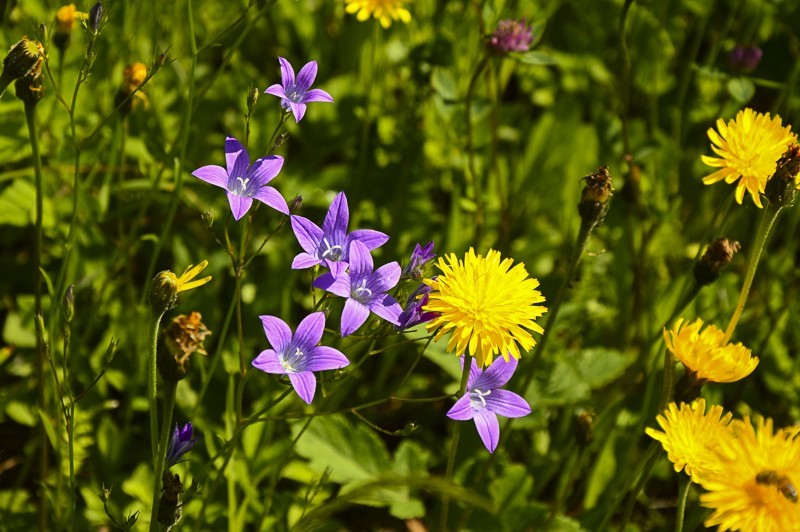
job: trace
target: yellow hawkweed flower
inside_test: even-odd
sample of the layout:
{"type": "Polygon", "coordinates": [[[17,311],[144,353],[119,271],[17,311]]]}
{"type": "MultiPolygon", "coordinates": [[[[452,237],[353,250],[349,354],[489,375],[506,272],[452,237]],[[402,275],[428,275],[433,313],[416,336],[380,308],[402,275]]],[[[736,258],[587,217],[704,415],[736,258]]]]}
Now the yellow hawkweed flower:
{"type": "Polygon", "coordinates": [[[213,277],[209,276],[195,281],[192,280],[209,264],[206,260],[195,266],[189,266],[180,277],[168,270],[158,273],[152,281],[149,299],[153,310],[162,314],[168,310],[174,308],[177,302],[177,294],[203,285],[210,281],[213,277]]]}
{"type": "Polygon", "coordinates": [[[667,348],[681,361],[688,371],[692,371],[697,380],[727,383],[738,381],[752,373],[759,362],[758,357],[751,355],[751,351],[740,343],[735,344],[727,343],[723,345],[724,332],[710,324],[701,332],[703,321],[699,319],[682,327],[684,319],[679,319],[672,330],[664,329],[664,337],[667,348]]]}
{"type": "Polygon", "coordinates": [[[645,429],[646,434],[660,442],[667,453],[668,458],[673,464],[676,472],[683,470],[696,482],[701,482],[704,477],[710,473],[720,471],[725,462],[725,455],[721,454],[719,441],[734,437],[729,427],[732,416],[731,412],[723,415],[723,407],[715,405],[711,406],[709,413],[705,414],[706,403],[704,399],[699,399],[690,405],[682,402],[679,408],[673,401],[663,413],[657,416],[656,420],[664,432],[649,428],[645,429]]]}
{"type": "Polygon", "coordinates": [[[410,0],[346,0],[346,12],[352,14],[356,14],[358,20],[364,22],[371,16],[378,20],[383,28],[389,28],[393,20],[399,20],[405,23],[410,22],[411,18],[410,12],[402,6],[410,0]]]}
{"type": "Polygon", "coordinates": [[[123,72],[124,83],[127,85],[130,92],[141,86],[147,76],[147,66],[140,62],[135,62],[135,63],[128,65],[123,72]]]}
{"type": "Polygon", "coordinates": [[[534,321],[548,310],[537,304],[545,301],[538,289],[539,283],[535,278],[529,278],[523,262],[511,268],[514,259],[501,260],[499,251],[490,250],[485,258],[477,255],[471,247],[462,262],[453,254],[439,258],[437,265],[443,275],[423,282],[432,287],[428,303],[422,310],[439,314],[427,326],[428,330],[439,329],[434,338],[438,340],[447,333],[453,332],[446,349],[460,356],[468,351],[481,367],[490,365],[494,356],[500,354],[507,361],[510,355],[517,359],[521,357],[520,350],[529,351],[536,343],[530,331],[542,333],[543,329],[534,321]]]}
{"type": "Polygon", "coordinates": [[[209,261],[205,260],[196,266],[192,265],[188,266],[182,275],[178,277],[171,271],[166,272],[168,276],[174,279],[176,286],[176,293],[193,289],[209,282],[212,279],[211,275],[195,281],[193,280],[199,273],[207,267],[209,261]]]}
{"type": "Polygon", "coordinates": [[[76,18],[77,12],[75,4],[70,4],[63,6],[57,10],[55,18],[56,22],[57,30],[63,32],[68,32],[72,30],[76,18]]]}
{"type": "Polygon", "coordinates": [[[718,531],[734,530],[768,532],[800,531],[800,504],[797,500],[800,483],[800,440],[797,427],[778,430],[774,435],[772,419],[758,419],[754,430],[749,418],[745,418],[736,437],[722,440],[719,444],[722,451],[730,456],[721,469],[704,478],[702,486],[709,491],[700,496],[700,501],[703,506],[714,509],[714,513],[703,523],[708,527],[719,525],[718,531]]]}
{"type": "Polygon", "coordinates": [[[755,113],[750,107],[738,112],[735,118],[726,124],[721,118],[717,122],[717,132],[710,128],[707,133],[712,143],[711,148],[719,157],[702,156],[702,161],[707,165],[720,169],[703,178],[704,184],[712,184],[722,180],[729,184],[739,180],[735,193],[736,201],[741,205],[746,189],[758,207],[762,207],[760,196],[765,190],[765,185],[776,169],[776,163],[789,146],[797,143],[797,136],[791,132],[791,126],[782,127],[780,115],[771,120],[770,114],[755,113]]]}

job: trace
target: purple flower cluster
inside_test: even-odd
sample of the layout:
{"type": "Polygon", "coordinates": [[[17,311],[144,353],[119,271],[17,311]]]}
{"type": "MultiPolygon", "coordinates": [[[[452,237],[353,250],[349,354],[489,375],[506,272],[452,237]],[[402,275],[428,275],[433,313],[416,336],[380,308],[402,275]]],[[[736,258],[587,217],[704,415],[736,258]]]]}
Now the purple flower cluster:
{"type": "Polygon", "coordinates": [[[533,40],[531,26],[523,19],[518,21],[510,19],[500,21],[496,29],[488,39],[487,43],[490,48],[499,53],[522,52],[528,51],[533,40]]]}

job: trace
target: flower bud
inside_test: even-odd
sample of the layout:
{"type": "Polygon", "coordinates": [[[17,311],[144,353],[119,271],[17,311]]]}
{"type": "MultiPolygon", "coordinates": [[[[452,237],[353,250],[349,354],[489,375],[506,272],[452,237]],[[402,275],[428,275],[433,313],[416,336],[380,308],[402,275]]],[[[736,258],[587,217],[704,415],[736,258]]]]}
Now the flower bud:
{"type": "Polygon", "coordinates": [[[284,132],[279,135],[274,144],[272,149],[273,151],[280,147],[288,138],[289,136],[288,132],[284,132]]]}
{"type": "Polygon", "coordinates": [[[213,223],[213,214],[210,210],[202,213],[201,216],[202,221],[207,228],[211,228],[213,223]]]}
{"type": "Polygon", "coordinates": [[[609,201],[613,194],[612,179],[607,167],[602,166],[595,172],[583,178],[586,184],[582,192],[581,200],[578,206],[579,213],[584,223],[589,223],[596,225],[603,222],[609,207],[609,201]]]}
{"type": "Polygon", "coordinates": [[[303,199],[302,195],[297,195],[289,202],[288,207],[291,214],[295,214],[300,212],[303,203],[303,199]]]}
{"type": "Polygon", "coordinates": [[[24,76],[40,65],[44,55],[44,50],[40,43],[31,40],[25,36],[11,47],[3,62],[2,78],[6,81],[3,87],[7,86],[10,82],[24,76]]]}
{"type": "Polygon", "coordinates": [[[161,314],[173,308],[177,302],[177,296],[178,280],[174,273],[168,270],[161,272],[155,276],[151,284],[151,288],[149,296],[151,307],[155,313],[161,314]]]}
{"type": "Polygon", "coordinates": [[[35,68],[35,75],[29,74],[15,80],[15,94],[25,105],[34,106],[44,97],[43,82],[43,77],[40,70],[35,68]]]}
{"type": "Polygon", "coordinates": [[[257,102],[259,95],[260,91],[257,87],[253,88],[251,87],[249,90],[246,101],[248,112],[248,114],[251,114],[257,102]]]}
{"type": "Polygon", "coordinates": [[[35,324],[35,328],[37,337],[42,345],[46,345],[47,343],[46,335],[45,331],[46,331],[44,323],[43,316],[41,313],[37,313],[34,318],[35,324]]]}
{"type": "Polygon", "coordinates": [[[96,35],[101,31],[103,23],[104,16],[104,12],[102,4],[102,1],[98,1],[89,11],[88,28],[92,33],[96,35]]]}
{"type": "Polygon", "coordinates": [[[800,169],[800,145],[795,144],[789,147],[777,162],[775,174],[766,182],[765,194],[771,204],[784,207],[793,205],[797,192],[798,182],[798,172],[800,169]]]}
{"type": "Polygon", "coordinates": [[[718,238],[711,243],[703,255],[700,261],[695,264],[693,271],[696,282],[698,286],[705,286],[714,282],[719,276],[722,269],[732,262],[734,255],[742,248],[739,242],[723,238],[718,238]]]}
{"type": "Polygon", "coordinates": [[[63,302],[63,309],[65,318],[68,324],[71,322],[74,316],[74,302],[75,298],[74,293],[75,284],[70,284],[66,290],[64,295],[63,302]]]}
{"type": "Polygon", "coordinates": [[[101,484],[101,490],[98,494],[99,497],[102,502],[105,503],[109,502],[111,494],[111,489],[104,486],[104,484],[101,484]]]}
{"type": "Polygon", "coordinates": [[[119,344],[119,340],[115,338],[112,338],[107,348],[106,352],[104,356],[104,368],[108,368],[112,362],[115,356],[117,348],[119,344]]]}

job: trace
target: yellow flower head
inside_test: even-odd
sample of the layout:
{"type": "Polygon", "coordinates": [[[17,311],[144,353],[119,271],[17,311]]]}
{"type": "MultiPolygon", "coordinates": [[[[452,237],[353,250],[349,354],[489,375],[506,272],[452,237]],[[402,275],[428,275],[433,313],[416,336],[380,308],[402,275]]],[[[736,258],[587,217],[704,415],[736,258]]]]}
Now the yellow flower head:
{"type": "Polygon", "coordinates": [[[453,331],[446,350],[460,356],[467,352],[473,356],[481,367],[490,365],[494,356],[500,354],[507,361],[510,355],[517,359],[521,357],[520,350],[529,351],[536,343],[530,331],[542,333],[543,329],[534,321],[546,312],[546,307],[535,304],[544,302],[544,298],[537,289],[539,281],[529,277],[522,262],[512,268],[513,259],[507,258],[502,261],[498,251],[490,250],[486,257],[477,255],[471,247],[462,262],[453,254],[439,258],[437,266],[443,273],[434,279],[423,281],[432,288],[428,303],[422,310],[439,314],[427,326],[428,330],[439,329],[435,337],[438,341],[444,334],[453,331]]]}
{"type": "Polygon", "coordinates": [[[700,496],[701,505],[714,509],[714,513],[704,522],[707,527],[718,525],[720,531],[734,530],[768,532],[800,531],[800,505],[797,501],[797,491],[800,486],[800,440],[797,427],[778,430],[774,435],[772,419],[758,419],[754,430],[749,418],[745,418],[736,437],[720,441],[720,448],[730,456],[720,470],[707,476],[701,485],[709,491],[700,496]]]}
{"type": "Polygon", "coordinates": [[[752,356],[750,350],[740,343],[735,344],[727,343],[723,345],[724,333],[713,325],[709,325],[701,332],[703,321],[699,319],[682,327],[684,321],[680,318],[672,330],[664,330],[664,337],[667,348],[681,361],[688,371],[693,372],[698,380],[725,383],[738,381],[752,373],[759,361],[758,357],[752,356]]]}
{"type": "Polygon", "coordinates": [[[677,472],[684,470],[697,483],[710,473],[719,471],[725,463],[725,455],[721,453],[719,441],[734,437],[729,427],[733,415],[729,413],[723,415],[723,407],[715,405],[705,414],[706,403],[704,399],[699,399],[690,405],[682,402],[679,408],[674,402],[669,404],[667,410],[656,418],[664,433],[651,428],[645,429],[646,434],[660,442],[677,472]]]}
{"type": "Polygon", "coordinates": [[[151,307],[157,312],[162,313],[173,308],[177,302],[177,294],[203,285],[210,281],[213,277],[209,276],[195,281],[192,280],[209,264],[206,260],[196,266],[189,266],[180,277],[168,270],[158,273],[151,283],[150,298],[151,307]]]}
{"type": "Polygon", "coordinates": [[[710,128],[707,133],[712,143],[711,148],[719,157],[702,156],[702,160],[706,165],[720,169],[703,178],[704,184],[712,184],[722,180],[729,184],[739,180],[735,195],[737,202],[742,203],[745,191],[749,192],[756,205],[762,207],[760,196],[765,190],[766,183],[776,170],[776,163],[789,146],[797,143],[797,136],[791,132],[791,126],[782,127],[782,120],[777,114],[773,120],[769,114],[758,113],[749,108],[738,112],[735,118],[726,124],[721,118],[717,122],[717,132],[710,128]]]}
{"type": "Polygon", "coordinates": [[[123,71],[124,82],[128,87],[131,92],[140,86],[141,86],[147,76],[147,66],[139,61],[129,65],[123,71]]]}
{"type": "Polygon", "coordinates": [[[371,16],[378,20],[383,28],[389,28],[393,20],[399,20],[405,23],[410,22],[411,18],[410,12],[402,6],[410,0],[346,0],[346,13],[356,14],[358,20],[364,22],[371,16]]]}
{"type": "Polygon", "coordinates": [[[75,4],[68,4],[70,5],[65,5],[58,9],[55,16],[57,29],[62,32],[68,32],[72,30],[76,17],[77,10],[75,4]]]}
{"type": "Polygon", "coordinates": [[[176,284],[176,293],[189,290],[203,285],[209,282],[213,278],[210,276],[194,281],[192,280],[203,270],[207,267],[209,261],[205,260],[196,266],[192,265],[188,266],[182,275],[178,278],[172,271],[167,271],[166,274],[172,278],[176,284]]]}

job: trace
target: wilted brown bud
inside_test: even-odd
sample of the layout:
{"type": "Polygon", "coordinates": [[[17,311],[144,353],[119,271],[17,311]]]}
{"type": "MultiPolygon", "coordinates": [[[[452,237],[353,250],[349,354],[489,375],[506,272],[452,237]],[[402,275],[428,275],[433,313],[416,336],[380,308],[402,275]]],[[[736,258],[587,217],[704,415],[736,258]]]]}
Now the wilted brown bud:
{"type": "Polygon", "coordinates": [[[590,411],[585,410],[580,412],[576,418],[576,422],[579,441],[582,445],[586,445],[592,441],[594,436],[594,421],[596,414],[590,411]]]}
{"type": "Polygon", "coordinates": [[[800,145],[795,144],[789,147],[778,161],[774,175],[769,179],[766,185],[765,194],[771,204],[784,207],[793,205],[797,192],[798,183],[797,179],[800,168],[800,145]]]}
{"type": "Polygon", "coordinates": [[[704,286],[713,283],[719,276],[722,269],[732,262],[734,256],[741,248],[741,243],[724,238],[718,238],[711,243],[703,255],[700,261],[695,264],[693,271],[696,281],[699,286],[704,286]]]}
{"type": "Polygon", "coordinates": [[[593,173],[583,178],[586,184],[582,192],[581,200],[578,206],[579,213],[583,221],[588,223],[597,224],[602,223],[608,210],[609,201],[613,193],[612,179],[607,167],[603,166],[593,173]]]}
{"type": "Polygon", "coordinates": [[[181,495],[183,491],[182,483],[178,474],[172,474],[168,471],[164,471],[162,478],[162,494],[159,501],[157,522],[167,527],[171,527],[180,520],[182,513],[181,495]]]}
{"type": "Polygon", "coordinates": [[[190,356],[195,353],[207,355],[203,342],[211,333],[203,322],[201,314],[193,311],[189,316],[180,315],[173,319],[164,332],[165,341],[169,352],[160,351],[158,359],[158,368],[163,378],[168,381],[176,382],[184,378],[188,372],[190,356]]]}
{"type": "Polygon", "coordinates": [[[288,207],[291,214],[297,214],[302,209],[303,199],[302,195],[297,195],[289,202],[288,207]]]}

